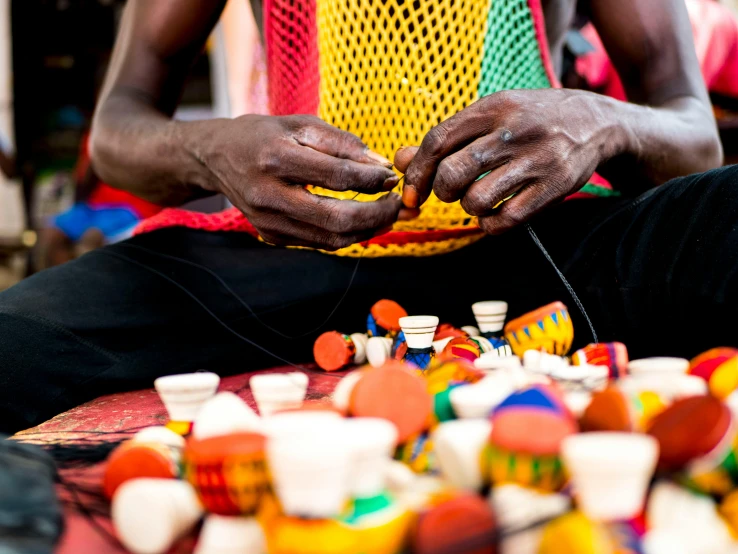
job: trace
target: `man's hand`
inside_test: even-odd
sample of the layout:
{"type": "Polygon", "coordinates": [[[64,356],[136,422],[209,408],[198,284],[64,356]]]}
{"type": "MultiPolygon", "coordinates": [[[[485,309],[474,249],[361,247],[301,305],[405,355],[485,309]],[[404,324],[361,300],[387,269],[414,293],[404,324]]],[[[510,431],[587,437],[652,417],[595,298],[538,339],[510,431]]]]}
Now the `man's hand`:
{"type": "Polygon", "coordinates": [[[428,133],[419,148],[403,148],[396,153],[395,162],[398,168],[406,173],[403,201],[406,207],[413,208],[423,203],[432,191],[445,203],[460,200],[465,212],[478,217],[481,228],[488,233],[497,234],[526,221],[549,204],[559,201],[585,184],[600,162],[613,156],[623,147],[625,132],[604,108],[611,100],[587,92],[551,89],[501,92],[483,98],[437,126],[428,133]]]}
{"type": "Polygon", "coordinates": [[[289,116],[281,117],[248,115],[234,120],[219,120],[200,137],[199,144],[209,146],[193,148],[196,156],[214,174],[217,191],[223,193],[244,213],[266,241],[273,244],[307,246],[333,250],[366,240],[384,232],[397,220],[402,205],[399,195],[391,194],[371,203],[336,199],[310,193],[304,187],[309,184],[337,191],[353,191],[372,194],[391,190],[399,182],[389,161],[368,149],[357,136],[335,128],[314,116],[289,116]]]}

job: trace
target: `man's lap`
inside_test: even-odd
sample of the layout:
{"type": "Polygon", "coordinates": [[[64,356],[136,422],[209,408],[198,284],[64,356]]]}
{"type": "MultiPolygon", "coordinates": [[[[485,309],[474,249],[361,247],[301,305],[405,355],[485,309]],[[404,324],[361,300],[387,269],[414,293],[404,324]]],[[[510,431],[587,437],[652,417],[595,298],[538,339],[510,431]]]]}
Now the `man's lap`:
{"type": "MultiPolygon", "coordinates": [[[[489,237],[459,251],[437,257],[361,259],[336,257],[312,251],[272,248],[244,235],[173,229],[155,232],[95,251],[71,263],[40,273],[0,295],[0,317],[4,322],[0,345],[7,412],[19,411],[17,426],[29,425],[100,394],[149,386],[157,375],[205,368],[224,373],[237,373],[289,362],[304,363],[310,360],[310,347],[318,333],[329,328],[351,333],[363,329],[368,308],[377,298],[395,298],[412,313],[430,313],[459,325],[472,323],[471,302],[486,299],[508,299],[511,317],[555,299],[569,304],[579,344],[591,341],[590,333],[558,277],[522,227],[500,237],[489,237]],[[277,359],[230,333],[205,308],[246,338],[283,359],[277,359]],[[351,283],[350,291],[326,325],[318,329],[351,283]],[[266,328],[264,323],[293,338],[287,338],[266,328]]],[[[725,278],[738,238],[732,235],[738,222],[737,170],[730,168],[677,181],[632,200],[610,198],[564,202],[533,221],[534,229],[581,297],[603,340],[623,340],[637,354],[693,353],[708,340],[728,340],[728,333],[701,332],[719,326],[714,314],[728,312],[738,288],[738,278],[725,278]]]]}

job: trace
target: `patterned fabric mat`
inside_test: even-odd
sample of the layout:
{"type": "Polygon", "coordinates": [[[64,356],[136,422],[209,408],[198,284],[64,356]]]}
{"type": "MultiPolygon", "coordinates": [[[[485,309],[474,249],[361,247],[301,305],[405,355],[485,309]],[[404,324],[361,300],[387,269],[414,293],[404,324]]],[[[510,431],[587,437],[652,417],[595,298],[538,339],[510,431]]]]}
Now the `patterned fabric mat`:
{"type": "MultiPolygon", "coordinates": [[[[42,443],[79,440],[122,440],[144,427],[165,424],[167,420],[166,411],[154,389],[149,389],[104,396],[59,415],[36,427],[20,432],[16,436],[26,441],[32,440],[42,443]]],[[[57,554],[119,554],[127,551],[115,543],[90,521],[89,514],[93,516],[98,526],[112,532],[108,507],[97,498],[104,470],[104,463],[92,467],[62,470],[62,479],[79,489],[75,495],[67,488],[59,485],[59,493],[65,504],[66,531],[57,549],[57,554]]],[[[306,365],[310,370],[307,400],[329,402],[329,397],[337,383],[345,372],[326,373],[306,365]]],[[[255,409],[255,404],[247,383],[251,373],[222,378],[219,391],[234,391],[255,409]]],[[[183,554],[192,552],[195,542],[194,537],[188,537],[173,548],[170,554],[183,554]]],[[[291,366],[271,368],[266,373],[283,373],[295,371],[291,366]]]]}

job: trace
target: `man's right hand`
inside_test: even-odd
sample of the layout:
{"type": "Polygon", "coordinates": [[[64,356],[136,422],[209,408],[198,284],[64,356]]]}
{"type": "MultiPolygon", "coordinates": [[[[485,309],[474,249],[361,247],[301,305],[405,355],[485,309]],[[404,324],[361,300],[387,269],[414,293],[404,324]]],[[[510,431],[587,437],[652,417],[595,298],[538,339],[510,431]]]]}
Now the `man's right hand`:
{"type": "Polygon", "coordinates": [[[372,151],[355,135],[335,128],[313,116],[266,116],[248,115],[232,120],[213,120],[199,136],[200,145],[195,148],[198,157],[214,175],[217,189],[242,211],[267,242],[278,245],[308,246],[328,250],[334,250],[367,240],[388,230],[398,218],[402,206],[400,197],[393,192],[371,203],[337,199],[310,193],[304,186],[309,184],[336,191],[349,191],[372,194],[390,190],[397,185],[398,178],[392,170],[390,162],[372,151]]]}

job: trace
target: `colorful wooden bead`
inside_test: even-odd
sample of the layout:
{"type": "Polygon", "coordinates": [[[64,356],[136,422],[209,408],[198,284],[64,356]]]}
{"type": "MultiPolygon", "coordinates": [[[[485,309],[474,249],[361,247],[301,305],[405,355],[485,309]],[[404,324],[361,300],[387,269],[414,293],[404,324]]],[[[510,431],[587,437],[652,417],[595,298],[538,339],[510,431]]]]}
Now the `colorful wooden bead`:
{"type": "Polygon", "coordinates": [[[735,429],[730,411],[721,401],[710,396],[693,396],[676,401],[653,419],[647,432],[658,440],[660,447],[660,466],[666,470],[680,470],[707,456],[711,458],[716,454],[719,459],[729,452],[735,435],[735,429]]]}
{"type": "Polygon", "coordinates": [[[451,358],[462,358],[472,362],[481,355],[481,350],[479,344],[473,340],[467,337],[457,337],[448,342],[440,356],[451,358]]]}
{"type": "Polygon", "coordinates": [[[487,462],[493,483],[515,483],[551,491],[558,490],[566,481],[559,455],[561,443],[564,438],[577,432],[577,425],[558,392],[551,387],[537,385],[512,394],[495,409],[492,415],[492,432],[490,436],[490,446],[487,452],[487,462]]]}
{"type": "Polygon", "coordinates": [[[384,299],[378,301],[373,305],[367,318],[367,335],[370,337],[377,337],[392,336],[400,330],[399,318],[407,316],[407,312],[397,302],[390,300],[384,299]]]}
{"type": "Polygon", "coordinates": [[[256,513],[263,496],[270,489],[265,460],[265,436],[254,433],[238,433],[229,435],[200,439],[191,438],[187,443],[184,453],[185,478],[195,489],[201,502],[208,512],[224,515],[252,515],[256,513]]]}
{"type": "Polygon", "coordinates": [[[444,552],[484,554],[496,554],[496,523],[491,507],[479,496],[471,494],[460,494],[439,502],[421,513],[411,535],[412,552],[419,554],[430,554],[444,552]]]}
{"type": "Polygon", "coordinates": [[[429,366],[435,354],[432,344],[438,324],[438,318],[434,316],[409,316],[400,318],[400,323],[407,347],[402,360],[424,371],[429,366]]]}
{"type": "Polygon", "coordinates": [[[578,510],[562,516],[547,524],[544,528],[537,554],[609,554],[620,551],[605,526],[588,518],[578,510]]]}
{"type": "Polygon", "coordinates": [[[316,364],[322,369],[329,371],[336,371],[352,364],[360,365],[366,361],[366,346],[368,339],[366,335],[359,333],[355,333],[351,335],[347,335],[334,331],[330,331],[320,335],[314,344],[313,352],[316,364]]]}
{"type": "Polygon", "coordinates": [[[168,428],[183,436],[189,434],[192,429],[192,424],[203,404],[215,395],[220,381],[219,375],[209,372],[199,372],[195,373],[165,376],[156,379],[154,385],[167,410],[169,417],[168,428]]]}
{"type": "Polygon", "coordinates": [[[508,309],[508,302],[500,301],[485,301],[475,303],[471,306],[479,329],[483,336],[497,336],[502,332],[504,325],[508,309]]]}
{"type": "Polygon", "coordinates": [[[434,342],[448,338],[468,337],[469,335],[464,331],[455,327],[448,323],[440,323],[437,328],[434,337],[434,342]]]}
{"type": "Polygon", "coordinates": [[[388,493],[384,492],[368,498],[354,499],[349,505],[346,511],[339,519],[341,523],[356,531],[356,538],[358,549],[352,552],[364,552],[368,554],[395,554],[402,551],[408,531],[413,519],[413,514],[388,493]]]}
{"type": "Polygon", "coordinates": [[[121,444],[109,455],[103,479],[103,492],[108,499],[112,499],[117,489],[124,483],[130,480],[140,478],[178,478],[180,474],[179,464],[181,459],[181,451],[184,446],[184,438],[165,427],[152,427],[139,432],[136,437],[121,444]]]}
{"type": "Polygon", "coordinates": [[[738,386],[738,349],[723,347],[719,347],[707,351],[691,360],[689,369],[689,373],[703,378],[708,384],[710,393],[717,398],[725,400],[738,386]]]}
{"type": "Polygon", "coordinates": [[[413,435],[425,431],[431,422],[432,406],[432,398],[422,377],[413,373],[403,364],[393,361],[381,367],[364,371],[353,387],[350,398],[349,413],[354,416],[363,417],[378,417],[386,419],[394,423],[398,431],[398,442],[403,442],[413,435]]]}
{"type": "Polygon", "coordinates": [[[604,390],[593,393],[591,400],[580,419],[581,432],[606,431],[630,432],[636,430],[636,412],[631,400],[623,391],[613,385],[604,390]]]}
{"type": "Polygon", "coordinates": [[[657,464],[659,450],[657,441],[651,436],[639,433],[606,431],[600,432],[580,433],[563,438],[561,449],[561,455],[572,482],[572,486],[579,509],[591,519],[604,522],[621,521],[634,518],[642,512],[650,482],[657,464]]]}
{"type": "Polygon", "coordinates": [[[268,547],[267,551],[271,554],[342,554],[359,551],[358,534],[356,530],[335,519],[330,518],[318,519],[305,519],[293,516],[281,516],[270,522],[266,528],[267,541],[268,547]]]}
{"type": "MultiPolygon", "coordinates": [[[[191,532],[203,514],[203,509],[191,485],[181,480],[173,479],[140,478],[128,481],[117,490],[111,505],[111,517],[117,536],[127,551],[137,554],[167,553],[177,540],[191,532]]],[[[99,551],[82,546],[78,552],[99,551]]]]}
{"type": "Polygon", "coordinates": [[[386,337],[379,337],[375,336],[368,339],[366,347],[366,354],[368,363],[373,367],[381,367],[391,356],[393,348],[393,339],[386,337]]]}
{"type": "Polygon", "coordinates": [[[434,472],[437,467],[433,445],[433,441],[430,435],[426,431],[412,436],[398,446],[395,455],[395,459],[403,463],[416,473],[425,473],[434,472]]]}
{"type": "Polygon", "coordinates": [[[603,365],[608,367],[611,380],[623,377],[627,374],[628,358],[628,354],[627,349],[624,344],[617,342],[611,342],[609,343],[598,343],[590,344],[581,349],[577,350],[572,356],[572,364],[577,365],[589,364],[592,365],[603,365]]]}
{"type": "Polygon", "coordinates": [[[515,354],[521,357],[528,350],[542,350],[548,353],[562,356],[567,354],[572,344],[574,332],[572,322],[566,306],[560,302],[554,302],[531,312],[511,321],[505,325],[505,336],[515,354]]]}
{"type": "Polygon", "coordinates": [[[432,438],[437,463],[441,473],[452,485],[462,490],[473,492],[479,492],[485,484],[488,477],[483,471],[482,464],[482,454],[488,442],[492,424],[487,419],[465,419],[445,422],[439,425],[433,433],[432,438]]]}

